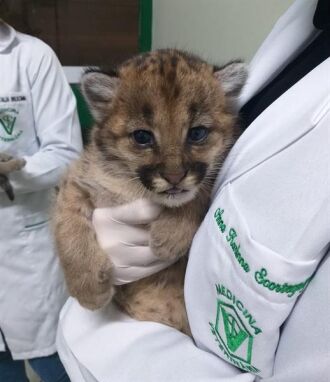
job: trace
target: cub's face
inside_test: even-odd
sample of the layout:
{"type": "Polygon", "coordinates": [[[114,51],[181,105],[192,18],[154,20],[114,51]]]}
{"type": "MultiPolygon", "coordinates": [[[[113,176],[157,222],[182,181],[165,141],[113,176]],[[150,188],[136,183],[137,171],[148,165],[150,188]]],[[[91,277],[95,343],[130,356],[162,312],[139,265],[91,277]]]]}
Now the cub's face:
{"type": "Polygon", "coordinates": [[[217,71],[210,65],[197,58],[176,50],[165,50],[139,56],[132,59],[123,64],[115,75],[108,75],[98,72],[88,72],[83,78],[83,90],[94,114],[96,125],[92,139],[104,162],[103,166],[113,176],[127,180],[127,187],[135,187],[139,197],[148,197],[159,203],[172,207],[179,206],[193,199],[200,190],[209,188],[220,166],[221,156],[232,142],[234,118],[230,97],[243,85],[246,76],[243,64],[231,64],[231,73],[225,73],[226,67],[217,71]],[[225,82],[229,75],[232,86],[236,79],[235,89],[229,89],[225,82]],[[235,65],[237,72],[232,71],[235,65]]]}

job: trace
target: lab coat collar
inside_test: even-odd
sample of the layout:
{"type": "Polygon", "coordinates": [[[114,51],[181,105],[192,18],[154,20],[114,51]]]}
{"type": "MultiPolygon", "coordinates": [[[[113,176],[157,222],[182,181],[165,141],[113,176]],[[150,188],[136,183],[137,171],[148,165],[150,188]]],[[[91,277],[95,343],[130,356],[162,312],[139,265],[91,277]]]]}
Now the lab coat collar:
{"type": "Polygon", "coordinates": [[[0,20],[0,52],[2,52],[5,50],[12,44],[16,37],[16,32],[12,27],[7,24],[1,19],[0,20]]]}
{"type": "Polygon", "coordinates": [[[263,112],[256,119],[244,132],[233,147],[224,164],[215,185],[214,192],[217,193],[228,183],[242,176],[264,162],[276,155],[306,134],[315,127],[329,109],[330,105],[330,85],[323,80],[328,76],[330,65],[330,57],[320,64],[288,90],[263,112]]]}
{"type": "Polygon", "coordinates": [[[303,50],[305,46],[317,36],[319,32],[313,25],[313,18],[317,4],[317,0],[296,0],[284,15],[278,20],[273,29],[261,46],[252,60],[250,64],[250,75],[239,99],[239,107],[241,107],[251,99],[256,94],[276,77],[286,65],[294,59],[303,50]]]}
{"type": "MultiPolygon", "coordinates": [[[[328,77],[330,61],[329,58],[309,73],[271,105],[248,127],[235,144],[225,162],[216,182],[215,193],[226,184],[241,176],[282,150],[315,126],[316,117],[324,107],[323,103],[330,104],[329,88],[323,79],[328,77]],[[296,108],[299,99],[300,110],[296,108]],[[301,97],[304,98],[303,109],[301,97]],[[269,132],[270,127],[274,132],[269,132]],[[320,78],[322,82],[320,87],[320,78]]],[[[313,25],[313,18],[318,0],[297,0],[279,20],[251,62],[251,73],[246,86],[239,101],[239,107],[243,106],[246,102],[265,86],[320,33],[313,25]]]]}

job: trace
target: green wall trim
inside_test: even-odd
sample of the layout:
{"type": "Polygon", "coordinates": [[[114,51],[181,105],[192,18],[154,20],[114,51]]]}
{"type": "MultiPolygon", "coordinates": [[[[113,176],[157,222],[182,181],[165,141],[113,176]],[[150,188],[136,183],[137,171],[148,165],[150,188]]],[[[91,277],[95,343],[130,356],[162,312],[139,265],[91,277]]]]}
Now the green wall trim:
{"type": "Polygon", "coordinates": [[[85,144],[89,141],[89,137],[93,124],[93,118],[90,112],[87,104],[80,90],[80,85],[78,84],[71,84],[71,87],[77,101],[77,109],[80,122],[83,140],[85,144]]]}
{"type": "Polygon", "coordinates": [[[152,46],[152,0],[139,0],[139,51],[142,52],[150,51],[152,46]]]}

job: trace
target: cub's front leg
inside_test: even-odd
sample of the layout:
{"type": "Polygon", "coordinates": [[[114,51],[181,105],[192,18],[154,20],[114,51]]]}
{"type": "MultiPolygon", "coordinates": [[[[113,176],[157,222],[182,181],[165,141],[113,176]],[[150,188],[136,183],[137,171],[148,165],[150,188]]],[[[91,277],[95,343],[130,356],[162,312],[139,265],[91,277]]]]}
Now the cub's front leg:
{"type": "Polygon", "coordinates": [[[80,304],[85,307],[92,310],[100,308],[109,303],[112,298],[114,292],[111,275],[112,267],[111,261],[98,245],[92,224],[92,215],[94,207],[87,191],[81,188],[81,185],[69,178],[60,189],[54,213],[55,234],[55,238],[60,259],[64,272],[66,281],[69,291],[72,296],[77,298],[80,304]]]}
{"type": "Polygon", "coordinates": [[[199,200],[188,203],[181,207],[175,208],[167,208],[163,210],[159,217],[151,226],[151,241],[150,245],[154,254],[159,257],[165,259],[178,259],[188,253],[194,236],[205,214],[206,210],[207,202],[199,200]]]}

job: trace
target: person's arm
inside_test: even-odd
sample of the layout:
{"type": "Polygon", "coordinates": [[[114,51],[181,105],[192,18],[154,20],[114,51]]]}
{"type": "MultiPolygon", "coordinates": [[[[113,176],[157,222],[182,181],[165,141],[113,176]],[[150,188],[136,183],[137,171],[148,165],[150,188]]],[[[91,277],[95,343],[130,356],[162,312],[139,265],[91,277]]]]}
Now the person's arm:
{"type": "Polygon", "coordinates": [[[77,157],[82,147],[81,133],[76,108],[76,101],[57,58],[49,47],[39,42],[38,51],[32,47],[32,54],[40,54],[39,50],[42,48],[42,59],[34,66],[27,67],[31,80],[31,89],[32,103],[35,122],[36,135],[40,145],[39,151],[30,156],[23,156],[27,163],[22,171],[10,173],[10,180],[15,192],[19,193],[32,192],[56,186],[61,176],[70,162],[77,157]]]}
{"type": "MultiPolygon", "coordinates": [[[[219,186],[209,211],[194,239],[190,253],[188,267],[185,279],[185,299],[191,331],[198,346],[215,353],[238,367],[264,378],[271,377],[281,328],[290,314],[298,298],[315,279],[315,270],[329,247],[330,240],[328,227],[330,214],[328,129],[330,122],[329,102],[326,97],[313,108],[306,119],[293,117],[289,110],[296,101],[296,94],[303,94],[306,89],[313,90],[312,83],[321,94],[327,89],[311,76],[272,105],[272,116],[284,111],[283,104],[287,105],[288,121],[280,122],[286,134],[286,144],[292,130],[301,134],[299,138],[284,145],[276,153],[257,165],[247,159],[251,153],[269,147],[269,140],[277,136],[278,123],[269,124],[266,134],[262,136],[261,132],[265,125],[263,118],[258,118],[242,136],[245,140],[238,141],[231,152],[233,161],[241,160],[242,165],[251,165],[238,175],[233,173],[219,186]],[[256,141],[256,131],[260,132],[256,141]],[[308,131],[301,135],[304,128],[308,131]],[[250,149],[244,152],[244,146],[250,149]]],[[[308,107],[301,101],[300,110],[308,107]]],[[[327,65],[318,69],[326,71],[327,65]]],[[[315,311],[315,320],[319,319],[315,311]]]]}

